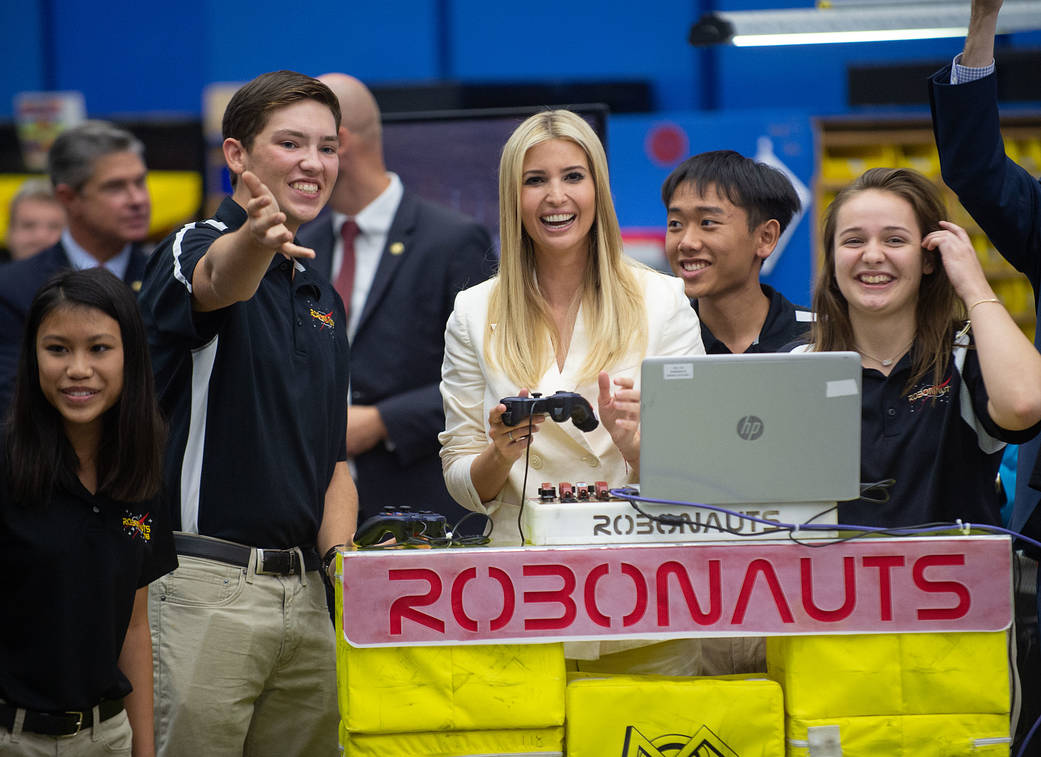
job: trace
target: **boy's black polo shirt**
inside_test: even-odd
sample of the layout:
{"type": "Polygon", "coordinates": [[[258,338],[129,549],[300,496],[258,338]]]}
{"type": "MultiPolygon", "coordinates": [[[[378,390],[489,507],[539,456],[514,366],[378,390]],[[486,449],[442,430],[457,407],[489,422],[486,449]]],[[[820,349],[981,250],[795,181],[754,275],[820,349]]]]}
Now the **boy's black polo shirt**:
{"type": "Polygon", "coordinates": [[[130,684],[117,665],[131,615],[137,590],[177,567],[169,523],[158,497],[145,503],[127,504],[92,494],[78,484],[71,490],[58,487],[50,500],[22,505],[12,503],[5,481],[0,480],[0,572],[4,577],[4,621],[0,625],[0,698],[17,706],[40,711],[88,710],[104,699],[119,699],[131,691],[130,684]]]}
{"type": "MultiPolygon", "coordinates": [[[[770,300],[768,313],[758,338],[745,350],[745,354],[782,352],[785,346],[798,341],[805,342],[812,324],[812,313],[809,309],[794,305],[776,290],[765,284],[760,284],[762,291],[770,300]]],[[[701,325],[702,340],[707,354],[730,354],[730,350],[721,340],[717,339],[702,320],[701,325]]],[[[691,304],[697,312],[698,308],[696,298],[691,304]]]]}
{"type": "Polygon", "coordinates": [[[349,357],[344,306],[330,283],[301,264],[276,254],[252,299],[211,313],[192,312],[190,284],[195,266],[217,238],[242,226],[248,215],[229,197],[223,201],[214,218],[185,226],[160,244],[148,266],[140,300],[148,328],[159,397],[171,425],[166,474],[174,527],[258,547],[279,548],[315,545],[327,488],[337,461],[346,459],[345,443],[349,357]]]}
{"type": "Polygon", "coordinates": [[[861,483],[895,479],[887,503],[874,503],[862,499],[839,504],[839,523],[879,526],[905,526],[934,522],[952,522],[959,518],[966,522],[1000,525],[1000,500],[994,484],[1004,447],[994,440],[1018,444],[1035,436],[1041,424],[1023,432],[999,428],[987,412],[988,398],[975,349],[968,348],[963,369],[960,373],[951,359],[945,378],[936,385],[930,373],[906,392],[911,367],[910,352],[900,360],[888,377],[873,368],[862,371],[861,483]],[[973,413],[962,408],[961,391],[964,383],[973,413]]]}

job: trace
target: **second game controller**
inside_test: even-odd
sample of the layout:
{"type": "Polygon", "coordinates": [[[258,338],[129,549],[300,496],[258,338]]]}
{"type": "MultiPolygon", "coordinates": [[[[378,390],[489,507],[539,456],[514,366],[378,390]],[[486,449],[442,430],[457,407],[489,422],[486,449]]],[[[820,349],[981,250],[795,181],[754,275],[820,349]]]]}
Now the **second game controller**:
{"type": "Polygon", "coordinates": [[[413,510],[408,507],[386,507],[378,514],[367,518],[358,528],[353,539],[356,546],[361,547],[374,546],[392,536],[397,544],[404,545],[414,544],[419,541],[440,540],[447,539],[446,518],[440,514],[423,510],[413,510]]]}

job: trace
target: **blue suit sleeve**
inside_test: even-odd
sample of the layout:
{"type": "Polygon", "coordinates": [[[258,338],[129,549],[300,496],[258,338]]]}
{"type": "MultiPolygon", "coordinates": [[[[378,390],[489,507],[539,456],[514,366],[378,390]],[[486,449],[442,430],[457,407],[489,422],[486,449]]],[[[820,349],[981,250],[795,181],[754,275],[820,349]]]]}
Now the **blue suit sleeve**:
{"type": "Polygon", "coordinates": [[[943,180],[951,188],[1003,257],[1031,280],[1036,296],[1041,282],[1041,185],[1025,170],[1007,157],[1000,130],[996,74],[969,83],[950,85],[948,68],[936,74],[930,83],[933,124],[943,180]]]}

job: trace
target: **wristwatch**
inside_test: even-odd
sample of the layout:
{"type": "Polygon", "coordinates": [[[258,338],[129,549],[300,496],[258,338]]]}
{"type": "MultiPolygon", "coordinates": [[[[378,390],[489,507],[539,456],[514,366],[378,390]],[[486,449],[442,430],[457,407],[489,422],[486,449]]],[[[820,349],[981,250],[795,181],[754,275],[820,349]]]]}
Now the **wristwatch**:
{"type": "Polygon", "coordinates": [[[345,544],[338,544],[329,548],[323,556],[321,560],[321,566],[323,571],[326,576],[332,578],[329,575],[329,569],[335,560],[336,555],[338,550],[346,546],[345,544]]]}

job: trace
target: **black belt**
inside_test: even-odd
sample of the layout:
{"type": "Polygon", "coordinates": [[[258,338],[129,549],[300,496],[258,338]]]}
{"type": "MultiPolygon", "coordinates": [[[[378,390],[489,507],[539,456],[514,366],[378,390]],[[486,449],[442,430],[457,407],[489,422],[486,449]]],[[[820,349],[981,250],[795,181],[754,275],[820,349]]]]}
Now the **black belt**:
{"type": "MultiPolygon", "coordinates": [[[[233,542],[208,538],[181,532],[174,532],[175,551],[181,555],[213,560],[241,567],[248,567],[252,553],[255,549],[257,556],[255,573],[263,575],[298,575],[301,571],[300,556],[296,549],[274,549],[254,548],[233,542]]],[[[304,562],[303,568],[307,571],[320,570],[320,558],[314,548],[303,548],[304,562]]]]}
{"type": "MultiPolygon", "coordinates": [[[[49,736],[70,737],[93,725],[93,709],[81,711],[71,711],[52,713],[26,710],[22,727],[23,731],[49,736]]],[[[103,722],[123,711],[124,705],[122,700],[104,700],[98,705],[99,715],[99,722],[103,722]]],[[[9,732],[13,732],[18,708],[5,703],[0,703],[0,727],[6,728],[9,732]]]]}

